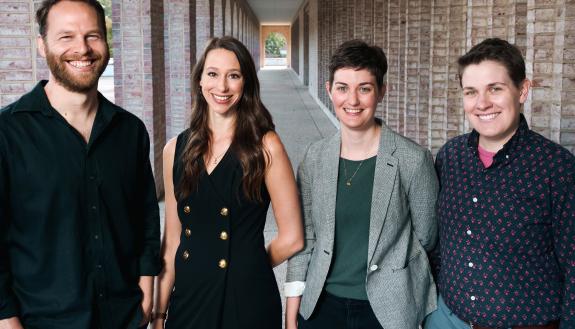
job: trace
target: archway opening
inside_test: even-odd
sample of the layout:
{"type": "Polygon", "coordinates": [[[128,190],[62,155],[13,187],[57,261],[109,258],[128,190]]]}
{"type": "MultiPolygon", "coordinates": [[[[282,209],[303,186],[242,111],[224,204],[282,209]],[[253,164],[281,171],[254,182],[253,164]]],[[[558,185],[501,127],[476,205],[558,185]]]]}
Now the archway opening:
{"type": "Polygon", "coordinates": [[[264,67],[269,68],[276,68],[280,69],[287,68],[288,64],[288,41],[285,35],[279,32],[271,32],[267,37],[264,42],[265,53],[264,62],[264,67]]]}

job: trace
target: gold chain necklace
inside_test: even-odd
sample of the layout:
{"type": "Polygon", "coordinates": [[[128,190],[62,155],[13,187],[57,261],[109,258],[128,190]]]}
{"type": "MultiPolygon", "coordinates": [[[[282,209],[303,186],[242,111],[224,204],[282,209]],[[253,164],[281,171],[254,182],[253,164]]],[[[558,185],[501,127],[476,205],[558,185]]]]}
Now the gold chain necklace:
{"type": "Polygon", "coordinates": [[[215,165],[217,165],[219,161],[227,151],[228,149],[227,147],[224,151],[217,156],[213,158],[212,164],[215,165]]]}
{"type": "Polygon", "coordinates": [[[344,174],[347,186],[351,186],[352,184],[352,180],[355,176],[365,160],[366,159],[362,160],[354,172],[351,177],[348,178],[347,175],[347,171],[346,162],[349,160],[343,159],[344,169],[344,174]]]}

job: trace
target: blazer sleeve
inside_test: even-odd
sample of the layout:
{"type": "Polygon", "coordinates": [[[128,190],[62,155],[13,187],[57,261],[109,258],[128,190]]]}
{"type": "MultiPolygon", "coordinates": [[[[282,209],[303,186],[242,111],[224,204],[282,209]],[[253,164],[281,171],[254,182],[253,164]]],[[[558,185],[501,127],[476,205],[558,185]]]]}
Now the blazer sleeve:
{"type": "Polygon", "coordinates": [[[415,233],[420,242],[426,251],[431,251],[434,247],[437,241],[438,235],[438,227],[436,217],[436,205],[439,189],[438,180],[435,171],[431,154],[427,149],[424,155],[425,156],[421,157],[412,175],[408,196],[413,225],[415,233]]]}
{"type": "Polygon", "coordinates": [[[305,282],[307,274],[308,267],[315,244],[316,238],[312,218],[312,186],[310,152],[309,147],[303,160],[298,167],[297,177],[297,181],[299,192],[300,202],[302,207],[304,223],[304,248],[288,260],[287,272],[286,277],[286,282],[300,281],[305,282]]]}

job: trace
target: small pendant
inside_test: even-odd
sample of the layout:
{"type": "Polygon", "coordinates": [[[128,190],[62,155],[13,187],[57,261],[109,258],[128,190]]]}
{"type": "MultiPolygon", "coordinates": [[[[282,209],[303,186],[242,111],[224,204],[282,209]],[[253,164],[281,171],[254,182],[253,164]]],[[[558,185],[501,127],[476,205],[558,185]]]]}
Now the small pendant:
{"type": "Polygon", "coordinates": [[[346,184],[347,186],[351,186],[351,184],[352,186],[351,181],[347,181],[346,184]]]}

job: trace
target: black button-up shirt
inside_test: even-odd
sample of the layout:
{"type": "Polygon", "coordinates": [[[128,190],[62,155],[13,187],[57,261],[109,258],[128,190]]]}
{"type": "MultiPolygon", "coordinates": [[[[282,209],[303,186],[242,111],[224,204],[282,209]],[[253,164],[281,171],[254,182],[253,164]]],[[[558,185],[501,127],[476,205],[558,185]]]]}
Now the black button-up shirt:
{"type": "Polygon", "coordinates": [[[440,251],[439,290],[449,308],[461,319],[489,327],[506,328],[514,326],[541,325],[561,318],[561,328],[575,328],[575,158],[569,151],[529,129],[522,115],[520,125],[515,134],[495,156],[493,164],[486,169],[478,156],[479,134],[475,131],[450,140],[437,154],[436,167],[441,185],[438,208],[440,228],[440,251]]]}
{"type": "Polygon", "coordinates": [[[117,329],[136,328],[141,316],[141,292],[138,285],[139,276],[156,276],[161,268],[159,254],[159,214],[154,182],[149,159],[149,138],[144,124],[133,115],[111,103],[99,94],[100,105],[92,128],[90,141],[86,144],[81,135],[51,106],[45,93],[43,80],[30,92],[0,112],[0,319],[18,315],[26,329],[74,329],[91,328],[95,322],[103,329],[117,329]]]}

